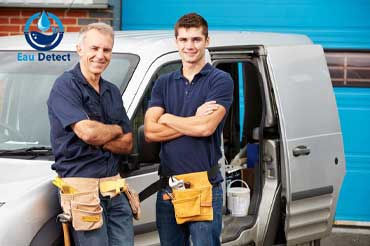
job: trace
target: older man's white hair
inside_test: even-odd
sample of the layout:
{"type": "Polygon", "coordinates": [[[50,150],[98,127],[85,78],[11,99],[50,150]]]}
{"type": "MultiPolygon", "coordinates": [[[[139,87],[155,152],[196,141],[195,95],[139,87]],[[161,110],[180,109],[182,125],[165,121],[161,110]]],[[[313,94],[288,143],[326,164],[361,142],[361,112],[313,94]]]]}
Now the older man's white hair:
{"type": "Polygon", "coordinates": [[[86,33],[90,30],[96,30],[104,34],[108,35],[112,38],[113,44],[114,42],[114,33],[113,28],[109,25],[105,23],[101,22],[95,22],[97,23],[92,23],[82,27],[79,34],[78,43],[81,46],[83,46],[83,43],[86,36],[86,33]]]}

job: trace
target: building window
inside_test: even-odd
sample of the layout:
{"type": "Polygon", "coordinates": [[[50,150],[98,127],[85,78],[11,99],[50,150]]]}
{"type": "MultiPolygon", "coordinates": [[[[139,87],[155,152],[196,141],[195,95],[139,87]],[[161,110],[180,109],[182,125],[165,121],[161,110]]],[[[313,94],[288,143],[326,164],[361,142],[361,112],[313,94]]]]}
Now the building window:
{"type": "Polygon", "coordinates": [[[363,87],[370,87],[370,52],[353,52],[331,51],[325,51],[328,66],[333,85],[334,86],[340,86],[363,87]]]}

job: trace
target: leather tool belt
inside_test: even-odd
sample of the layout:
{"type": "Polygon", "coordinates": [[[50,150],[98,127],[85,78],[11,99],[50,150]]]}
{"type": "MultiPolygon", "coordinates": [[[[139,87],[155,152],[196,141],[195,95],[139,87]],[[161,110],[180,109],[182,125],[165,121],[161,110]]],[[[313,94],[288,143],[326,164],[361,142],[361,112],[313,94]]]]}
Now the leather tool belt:
{"type": "Polygon", "coordinates": [[[128,186],[124,179],[117,175],[116,176],[98,179],[99,178],[81,178],[77,177],[63,178],[56,177],[53,182],[53,184],[60,188],[61,206],[64,213],[72,217],[72,226],[77,231],[87,231],[100,228],[103,224],[102,214],[103,210],[100,204],[99,191],[102,196],[108,196],[112,198],[123,192],[126,194],[132,210],[135,219],[139,219],[141,211],[140,210],[140,202],[137,193],[128,186]]]}
{"type": "Polygon", "coordinates": [[[212,186],[209,181],[207,171],[203,172],[198,172],[179,175],[173,176],[178,180],[182,180],[186,183],[189,188],[181,189],[177,189],[173,188],[171,198],[174,208],[175,212],[175,216],[177,224],[182,224],[186,222],[201,221],[213,221],[212,194],[212,186]]]}

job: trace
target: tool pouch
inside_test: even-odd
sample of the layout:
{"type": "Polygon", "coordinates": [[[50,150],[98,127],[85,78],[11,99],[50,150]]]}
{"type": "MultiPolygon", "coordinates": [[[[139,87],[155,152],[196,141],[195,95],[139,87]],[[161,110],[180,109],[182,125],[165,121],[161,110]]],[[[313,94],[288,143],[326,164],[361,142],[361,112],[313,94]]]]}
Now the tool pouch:
{"type": "Polygon", "coordinates": [[[127,198],[133,214],[133,217],[137,220],[139,220],[141,213],[140,202],[138,194],[126,183],[125,179],[122,179],[118,174],[117,176],[105,178],[100,179],[99,187],[101,195],[104,196],[108,196],[113,197],[123,192],[124,192],[127,198]]]}
{"type": "Polygon", "coordinates": [[[61,203],[64,213],[72,215],[72,224],[73,228],[77,231],[87,231],[94,230],[100,228],[103,224],[102,212],[103,210],[100,204],[99,194],[98,187],[98,182],[96,179],[80,178],[64,178],[63,180],[65,184],[69,185],[72,187],[78,187],[78,192],[70,193],[64,193],[60,190],[61,203]]]}
{"type": "Polygon", "coordinates": [[[174,176],[179,180],[190,183],[190,188],[186,189],[172,189],[173,197],[172,201],[175,211],[175,216],[177,224],[182,224],[186,222],[199,221],[213,221],[212,194],[212,186],[209,182],[207,172],[198,172],[194,173],[179,175],[174,176]]]}
{"type": "Polygon", "coordinates": [[[127,189],[124,191],[126,195],[129,202],[130,206],[132,210],[133,216],[136,220],[139,220],[141,215],[141,207],[139,197],[136,191],[132,189],[129,185],[127,185],[127,189]]]}

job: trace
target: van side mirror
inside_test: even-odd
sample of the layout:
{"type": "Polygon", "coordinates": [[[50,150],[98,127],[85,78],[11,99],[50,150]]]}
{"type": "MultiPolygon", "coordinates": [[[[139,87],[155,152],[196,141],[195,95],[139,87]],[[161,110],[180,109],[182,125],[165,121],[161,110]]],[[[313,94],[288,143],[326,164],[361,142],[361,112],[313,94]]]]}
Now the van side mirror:
{"type": "Polygon", "coordinates": [[[148,143],[145,139],[144,129],[144,125],[141,125],[138,129],[137,140],[136,138],[137,144],[139,162],[142,163],[159,163],[160,161],[159,157],[160,147],[160,143],[156,142],[148,143]]]}

